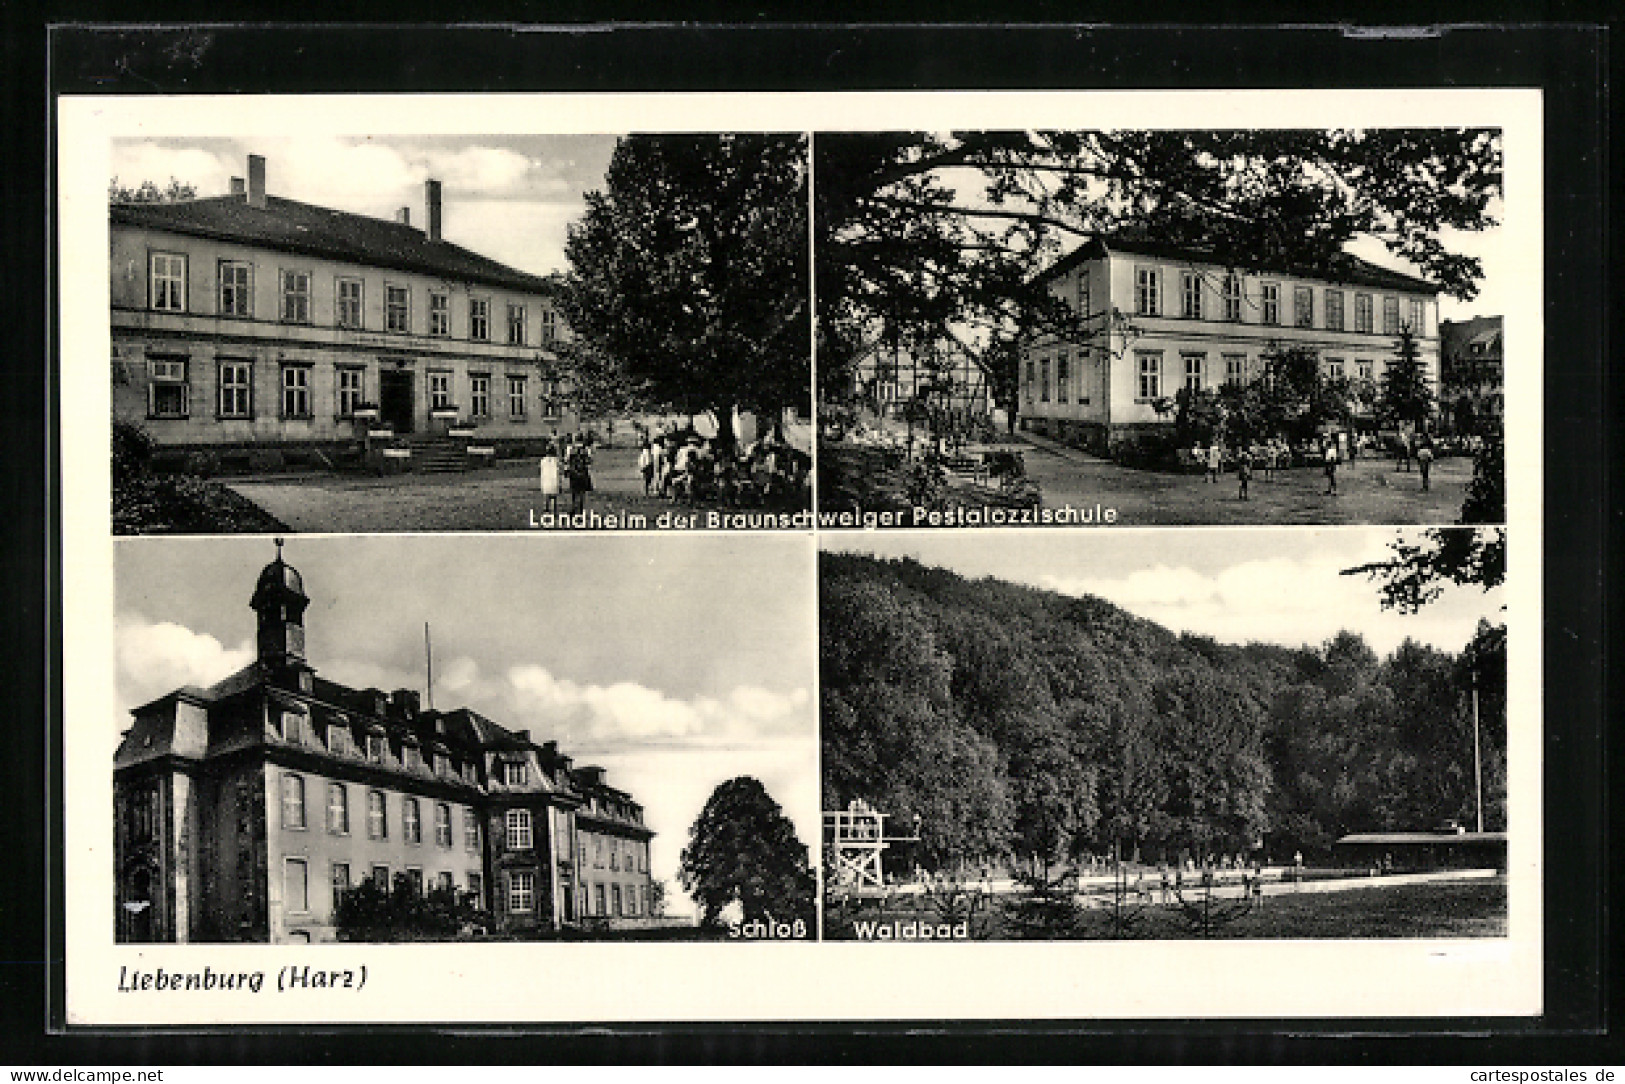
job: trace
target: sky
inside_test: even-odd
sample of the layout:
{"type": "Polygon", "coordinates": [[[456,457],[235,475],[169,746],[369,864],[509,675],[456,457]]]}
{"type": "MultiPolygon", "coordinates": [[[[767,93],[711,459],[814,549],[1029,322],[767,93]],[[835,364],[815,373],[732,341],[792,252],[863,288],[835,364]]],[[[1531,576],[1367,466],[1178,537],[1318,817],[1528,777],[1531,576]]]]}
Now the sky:
{"type": "Polygon", "coordinates": [[[460,137],[294,137],[125,139],[113,141],[111,173],[123,184],[133,187],[148,179],[162,187],[172,178],[191,185],[204,197],[228,194],[231,177],[246,177],[249,153],[266,157],[267,194],[390,220],[400,207],[410,207],[412,224],[425,225],[424,180],[441,180],[444,239],[538,276],[565,269],[564,247],[567,225],[583,214],[585,193],[600,188],[617,138],[613,135],[521,136],[484,135],[460,137]]]}
{"type": "MultiPolygon", "coordinates": [[[[585,211],[584,193],[600,189],[617,136],[610,135],[534,136],[481,135],[460,137],[392,136],[297,138],[290,137],[125,139],[113,141],[111,171],[122,183],[132,186],[149,179],[162,186],[172,178],[193,185],[201,197],[227,194],[231,177],[246,177],[247,154],[257,153],[267,158],[267,192],[274,195],[386,219],[402,206],[411,207],[411,221],[421,227],[426,220],[422,183],[431,177],[442,181],[444,238],[516,268],[539,276],[566,269],[564,246],[567,226],[585,211]]],[[[1505,313],[1509,305],[1506,258],[1500,229],[1476,235],[1449,231],[1441,236],[1448,249],[1481,258],[1486,272],[1477,298],[1466,302],[1442,295],[1439,301],[1441,320],[1505,313]]],[[[1349,245],[1351,252],[1380,265],[1414,274],[1414,269],[1391,255],[1381,243],[1363,238],[1349,245]]]]}
{"type": "Polygon", "coordinates": [[[1097,596],[1177,632],[1192,632],[1233,644],[1256,641],[1289,646],[1319,646],[1344,629],[1359,633],[1379,655],[1386,655],[1408,638],[1454,654],[1470,640],[1480,618],[1501,623],[1505,591],[1449,587],[1441,598],[1412,616],[1381,610],[1376,586],[1364,576],[1341,576],[1341,570],[1385,558],[1397,531],[1384,528],[1288,528],[1193,529],[1181,528],[1118,533],[1111,530],[948,531],[907,533],[822,534],[822,548],[873,554],[887,558],[908,557],[973,578],[992,577],[1068,594],[1097,596]]]}
{"type": "MultiPolygon", "coordinates": [[[[717,785],[738,775],[755,775],[792,818],[803,843],[815,849],[820,828],[815,703],[816,638],[811,550],[805,537],[765,535],[585,535],[296,537],[285,547],[284,558],[301,573],[310,603],[305,615],[307,658],[322,677],[356,687],[425,689],[424,623],[430,624],[436,708],[472,707],[510,729],[530,729],[534,741],[556,740],[578,766],[602,765],[610,783],[634,794],[654,832],[652,873],[668,882],[669,914],[689,908],[675,877],[688,829],[717,785]]],[[[115,553],[116,726],[128,728],[129,710],[185,684],[207,686],[253,661],[255,618],[248,605],[258,573],[276,554],[270,539],[121,539],[115,553]]]]}

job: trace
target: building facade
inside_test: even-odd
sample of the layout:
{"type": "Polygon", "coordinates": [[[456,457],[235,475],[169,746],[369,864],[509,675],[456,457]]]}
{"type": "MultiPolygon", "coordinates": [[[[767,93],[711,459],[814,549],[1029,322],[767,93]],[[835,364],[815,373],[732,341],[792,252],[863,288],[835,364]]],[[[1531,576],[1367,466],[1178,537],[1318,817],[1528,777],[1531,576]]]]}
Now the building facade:
{"type": "Polygon", "coordinates": [[[1262,373],[1264,355],[1273,348],[1308,347],[1317,351],[1325,374],[1375,386],[1392,359],[1402,326],[1412,330],[1429,380],[1437,391],[1439,375],[1439,333],[1435,285],[1347,256],[1336,279],[1289,273],[1239,271],[1205,258],[1199,253],[1157,243],[1096,238],[1079,247],[1045,273],[1046,287],[1080,314],[1087,332],[1074,338],[1042,336],[1025,343],[1019,371],[1019,412],[1021,428],[1104,453],[1120,441],[1173,424],[1170,405],[1181,388],[1215,389],[1225,383],[1247,383],[1262,373]]]}
{"type": "Polygon", "coordinates": [[[306,596],[300,574],[279,553],[260,574],[251,601],[258,625],[256,661],[207,689],[186,686],[138,708],[116,754],[114,770],[116,937],[120,942],[267,941],[280,943],[333,940],[338,902],[364,878],[390,886],[403,874],[420,893],[446,887],[472,896],[499,931],[523,934],[588,923],[619,927],[651,918],[650,844],[653,837],[633,796],[608,784],[600,767],[576,767],[554,742],[533,743],[527,731],[511,731],[469,709],[425,710],[413,690],[354,689],[320,678],[304,655],[306,596]]]}
{"type": "Polygon", "coordinates": [[[480,443],[499,443],[574,429],[553,365],[553,347],[565,334],[552,283],[466,250],[441,236],[441,183],[425,183],[425,228],[413,227],[406,207],[390,222],[267,195],[264,158],[250,155],[246,182],[234,178],[230,195],[170,203],[115,204],[109,209],[113,415],[142,426],[160,446],[206,448],[344,445],[367,437],[473,433],[480,443]]]}
{"type": "Polygon", "coordinates": [[[1504,395],[1503,317],[1489,316],[1460,321],[1443,321],[1440,325],[1442,383],[1440,395],[1441,409],[1450,425],[1458,431],[1482,432],[1487,428],[1499,429],[1504,423],[1505,406],[1504,395]]]}

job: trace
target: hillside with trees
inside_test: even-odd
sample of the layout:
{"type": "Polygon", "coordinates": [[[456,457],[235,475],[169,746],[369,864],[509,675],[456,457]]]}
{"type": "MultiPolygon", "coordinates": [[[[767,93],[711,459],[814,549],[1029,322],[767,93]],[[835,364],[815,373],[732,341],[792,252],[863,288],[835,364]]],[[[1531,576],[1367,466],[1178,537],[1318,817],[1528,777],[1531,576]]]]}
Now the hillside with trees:
{"type": "Polygon", "coordinates": [[[1094,597],[1073,597],[989,579],[974,581],[914,562],[826,552],[820,557],[823,784],[827,809],[861,798],[907,825],[918,819],[920,842],[897,858],[936,870],[988,863],[1067,864],[1086,854],[1138,854],[1144,861],[1226,853],[1326,856],[1334,839],[1352,831],[1431,830],[1452,819],[1471,827],[1475,817],[1471,692],[1476,668],[1481,714],[1486,829],[1505,828],[1505,629],[1484,623],[1456,656],[1409,641],[1380,659],[1358,635],[1344,631],[1321,647],[1233,646],[1189,634],[1179,635],[1094,597]]]}

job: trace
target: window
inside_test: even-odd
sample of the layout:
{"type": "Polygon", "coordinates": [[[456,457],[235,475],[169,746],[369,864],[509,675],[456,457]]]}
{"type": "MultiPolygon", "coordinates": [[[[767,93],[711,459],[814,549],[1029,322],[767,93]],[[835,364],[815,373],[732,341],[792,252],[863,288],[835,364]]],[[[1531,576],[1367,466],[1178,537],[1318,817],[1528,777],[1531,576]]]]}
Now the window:
{"type": "Polygon", "coordinates": [[[148,417],[153,418],[185,418],[189,416],[189,400],[188,363],[186,358],[153,357],[148,359],[148,417]]]}
{"type": "Polygon", "coordinates": [[[1183,317],[1191,319],[1202,319],[1202,309],[1201,279],[1197,273],[1188,271],[1181,274],[1181,313],[1183,317]]]}
{"type": "Polygon", "coordinates": [[[157,834],[158,814],[158,793],[152,788],[140,788],[131,793],[128,808],[129,834],[136,840],[149,840],[157,834]]]}
{"type": "Polygon", "coordinates": [[[1305,286],[1296,286],[1294,290],[1294,326],[1301,328],[1313,328],[1313,299],[1312,288],[1305,286]]]}
{"type": "Polygon", "coordinates": [[[528,850],[534,847],[531,812],[527,809],[511,809],[506,812],[505,821],[508,850],[528,850]]]}
{"type": "Polygon", "coordinates": [[[1050,363],[1048,359],[1042,359],[1039,364],[1040,378],[1040,402],[1050,402],[1050,363]]]}
{"type": "Polygon", "coordinates": [[[1245,383],[1246,355],[1226,354],[1223,358],[1225,370],[1225,383],[1235,385],[1241,385],[1245,383]]]}
{"type": "Polygon", "coordinates": [[[219,314],[223,316],[252,317],[251,265],[245,262],[222,260],[218,263],[219,283],[219,314]]]}
{"type": "Polygon", "coordinates": [[[443,410],[451,407],[451,373],[442,371],[428,373],[430,400],[431,410],[443,410]]]}
{"type": "Polygon", "coordinates": [[[470,323],[469,338],[478,341],[489,341],[490,337],[489,328],[489,299],[470,299],[470,323]]]}
{"type": "Polygon", "coordinates": [[[504,783],[509,786],[524,786],[527,779],[526,764],[521,761],[506,761],[503,766],[503,773],[504,783]]]}
{"type": "Polygon", "coordinates": [[[1239,322],[1242,318],[1242,290],[1240,277],[1234,273],[1227,273],[1224,279],[1222,288],[1224,309],[1224,319],[1233,322],[1239,322]]]}
{"type": "Polygon", "coordinates": [[[541,342],[545,344],[551,343],[555,340],[557,332],[557,314],[550,306],[544,305],[540,311],[541,342]]]}
{"type": "Polygon", "coordinates": [[[434,336],[448,336],[450,332],[449,323],[449,295],[442,292],[430,292],[429,297],[429,335],[434,336]]]}
{"type": "Polygon", "coordinates": [[[391,888],[390,871],[388,865],[382,864],[372,865],[370,878],[375,885],[387,893],[391,888]]]}
{"type": "Polygon", "coordinates": [[[436,890],[441,892],[450,893],[455,892],[455,887],[453,874],[449,871],[442,871],[436,875],[436,890]]]}
{"type": "Polygon", "coordinates": [[[349,835],[350,824],[347,788],[343,783],[329,783],[327,818],[327,826],[330,833],[337,835],[349,835]]]}
{"type": "Polygon", "coordinates": [[[328,724],[326,733],[328,751],[335,754],[348,756],[354,752],[354,745],[348,722],[341,720],[336,720],[328,724]]]}
{"type": "Polygon", "coordinates": [[[1408,304],[1409,310],[1409,318],[1408,325],[1413,334],[1420,336],[1426,334],[1426,302],[1421,299],[1410,299],[1408,304]]]}
{"type": "Polygon", "coordinates": [[[218,412],[220,418],[252,418],[252,364],[246,361],[234,360],[223,360],[218,363],[218,377],[219,395],[218,412]]]}
{"type": "Polygon", "coordinates": [[[509,911],[516,913],[529,913],[535,908],[535,873],[528,871],[515,871],[508,874],[509,892],[509,911]]]}
{"type": "Polygon", "coordinates": [[[1184,387],[1193,393],[1201,391],[1203,386],[1203,370],[1205,359],[1205,355],[1197,353],[1182,354],[1184,373],[1184,387]]]}
{"type": "Polygon", "coordinates": [[[593,836],[593,864],[595,868],[604,868],[605,864],[604,851],[604,841],[602,837],[593,836]]]}
{"type": "Polygon", "coordinates": [[[369,732],[365,739],[367,760],[374,763],[382,763],[384,759],[384,736],[375,732],[369,732]]]}
{"type": "Polygon", "coordinates": [[[1161,306],[1160,285],[1160,273],[1157,268],[1136,268],[1136,310],[1138,314],[1148,316],[1160,315],[1161,306]]]}
{"type": "Polygon", "coordinates": [[[332,908],[336,912],[341,905],[344,897],[351,887],[350,867],[348,863],[334,862],[331,868],[332,908]]]}
{"type": "Polygon", "coordinates": [[[308,913],[309,907],[308,864],[303,858],[286,858],[284,876],[284,905],[286,913],[308,913]]]}
{"type": "Polygon", "coordinates": [[[1358,379],[1365,381],[1372,381],[1374,378],[1374,363],[1368,359],[1358,359],[1356,362],[1356,371],[1358,379]]]}
{"type": "Polygon", "coordinates": [[[307,418],[311,416],[310,367],[302,365],[283,365],[282,370],[282,415],[286,418],[307,418]]]}
{"type": "Polygon", "coordinates": [[[1026,366],[1026,382],[1027,400],[1030,404],[1035,401],[1036,391],[1036,362],[1029,360],[1026,366]]]}
{"type": "Polygon", "coordinates": [[[362,280],[353,278],[337,278],[336,283],[335,312],[337,325],[342,328],[358,329],[363,327],[362,280]]]}
{"type": "Polygon", "coordinates": [[[620,869],[620,850],[619,841],[612,840],[610,844],[609,852],[609,869],[617,871],[620,869]]]}
{"type": "Polygon", "coordinates": [[[407,843],[416,845],[422,842],[420,807],[417,798],[408,797],[403,800],[402,830],[403,837],[407,843]]]}
{"type": "Polygon", "coordinates": [[[1345,327],[1344,293],[1340,290],[1332,290],[1328,289],[1325,296],[1325,323],[1328,330],[1344,331],[1345,327]]]}
{"type": "Polygon", "coordinates": [[[407,286],[385,285],[385,325],[387,331],[405,333],[411,331],[410,318],[410,292],[407,286]]]}
{"type": "Polygon", "coordinates": [[[480,872],[469,871],[467,875],[468,891],[476,908],[483,908],[484,904],[483,887],[483,876],[480,872]]]}
{"type": "Polygon", "coordinates": [[[1280,286],[1276,283],[1265,283],[1261,285],[1262,299],[1262,323],[1269,325],[1279,325],[1281,321],[1280,308],[1280,286]]]}
{"type": "Polygon", "coordinates": [[[1087,272],[1080,270],[1077,283],[1076,300],[1076,311],[1078,316],[1083,319],[1088,319],[1091,315],[1090,301],[1091,302],[1089,281],[1087,272]]]}
{"type": "Polygon", "coordinates": [[[341,367],[336,370],[338,405],[338,415],[342,418],[352,418],[356,410],[364,400],[364,368],[341,367]]]}
{"type": "Polygon", "coordinates": [[[490,416],[490,378],[488,374],[470,374],[470,412],[473,417],[481,418],[490,416]]]}
{"type": "Polygon", "coordinates": [[[368,834],[370,839],[379,840],[388,838],[386,799],[383,791],[373,790],[368,793],[368,834]]]}
{"type": "Polygon", "coordinates": [[[480,825],[475,811],[471,809],[464,809],[464,845],[467,850],[477,852],[480,848],[480,825]]]}
{"type": "Polygon", "coordinates": [[[542,404],[544,417],[555,418],[561,416],[561,401],[559,393],[559,382],[555,380],[544,380],[540,381],[540,400],[542,404]]]}
{"type": "Polygon", "coordinates": [[[1153,351],[1137,351],[1138,387],[1138,399],[1145,401],[1161,397],[1161,353],[1153,351]]]}
{"type": "Polygon", "coordinates": [[[1328,379],[1335,380],[1343,379],[1345,375],[1345,363],[1343,359],[1339,358],[1328,358],[1326,365],[1326,374],[1328,379]]]}
{"type": "Polygon", "coordinates": [[[414,896],[421,897],[424,893],[424,883],[423,872],[421,868],[408,866],[405,871],[407,880],[414,896]]]}
{"type": "Polygon", "coordinates": [[[629,885],[626,890],[625,899],[625,914],[634,917],[638,914],[637,901],[637,887],[629,885]]]}
{"type": "Polygon", "coordinates": [[[1355,295],[1354,332],[1372,333],[1373,329],[1373,299],[1371,294],[1359,293],[1355,295]]]}
{"type": "Polygon", "coordinates": [[[435,832],[437,845],[449,849],[452,845],[451,811],[449,805],[442,803],[436,803],[436,815],[435,832]]]}
{"type": "Polygon", "coordinates": [[[601,916],[607,915],[605,887],[601,882],[594,885],[595,905],[594,913],[601,916]]]}
{"type": "Polygon", "coordinates": [[[516,420],[523,419],[526,415],[526,379],[522,376],[508,375],[507,380],[510,418],[516,420]]]}
{"type": "Polygon", "coordinates": [[[621,886],[618,884],[611,884],[612,914],[617,917],[622,916],[622,907],[621,886]]]}
{"type": "Polygon", "coordinates": [[[454,776],[451,759],[447,754],[437,751],[433,755],[433,768],[436,775],[444,777],[454,776]]]}
{"type": "Polygon", "coordinates": [[[1057,402],[1064,404],[1069,401],[1069,387],[1070,375],[1069,354],[1064,351],[1058,355],[1056,363],[1056,392],[1057,402]]]}
{"type": "Polygon", "coordinates": [[[186,312],[186,282],[187,262],[184,255],[154,252],[149,255],[149,277],[152,309],[161,311],[186,312]]]}
{"type": "Polygon", "coordinates": [[[281,274],[281,291],[282,297],[281,318],[283,322],[307,324],[311,322],[311,289],[310,272],[283,270],[281,274]]]}
{"type": "Polygon", "coordinates": [[[1389,335],[1398,335],[1400,328],[1400,304],[1398,296],[1386,295],[1382,298],[1383,306],[1383,333],[1389,335]]]}
{"type": "Polygon", "coordinates": [[[508,303],[507,308],[507,342],[511,345],[525,345],[525,309],[522,304],[508,303]]]}
{"type": "Polygon", "coordinates": [[[282,827],[286,829],[301,830],[306,829],[305,796],[305,785],[302,776],[285,772],[282,778],[282,827]]]}
{"type": "Polygon", "coordinates": [[[416,745],[409,742],[402,742],[402,755],[404,767],[409,770],[417,770],[423,766],[419,749],[416,745]]]}

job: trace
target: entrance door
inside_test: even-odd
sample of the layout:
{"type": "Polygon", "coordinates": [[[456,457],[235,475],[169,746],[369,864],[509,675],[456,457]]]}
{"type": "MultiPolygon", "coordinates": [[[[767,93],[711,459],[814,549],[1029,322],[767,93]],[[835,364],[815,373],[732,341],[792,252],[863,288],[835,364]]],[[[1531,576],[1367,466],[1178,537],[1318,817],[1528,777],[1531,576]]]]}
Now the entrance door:
{"type": "Polygon", "coordinates": [[[412,433],[414,426],[414,373],[409,370],[381,370],[380,375],[379,407],[381,419],[393,428],[397,434],[412,433]]]}

